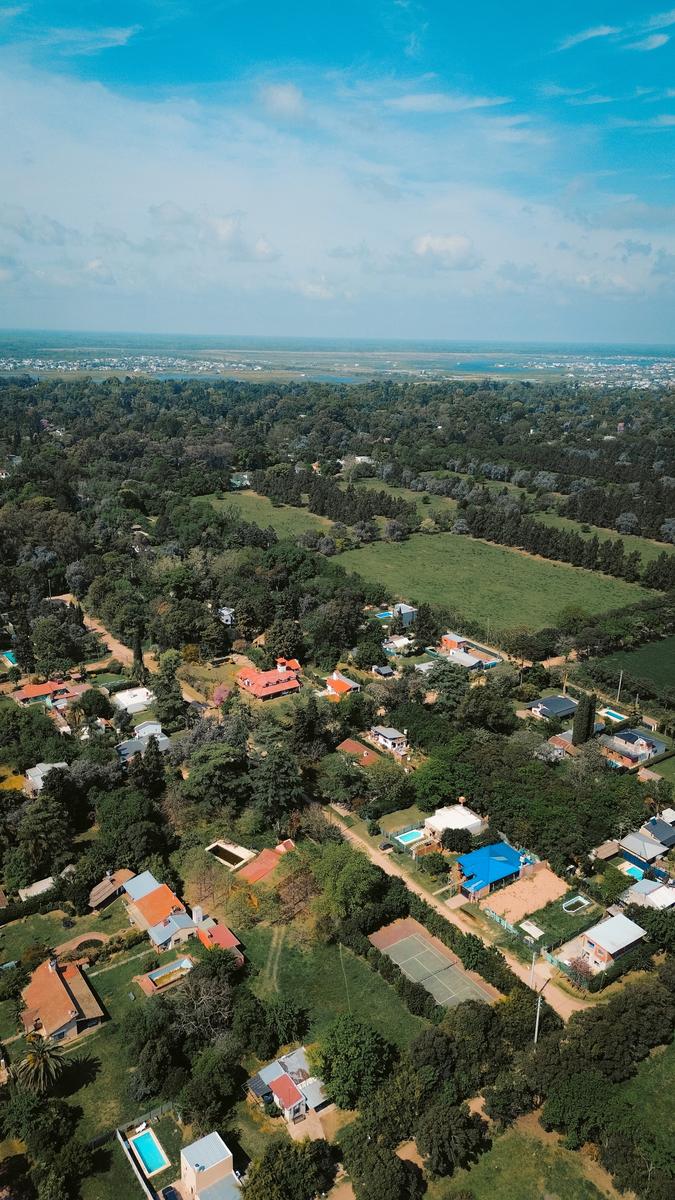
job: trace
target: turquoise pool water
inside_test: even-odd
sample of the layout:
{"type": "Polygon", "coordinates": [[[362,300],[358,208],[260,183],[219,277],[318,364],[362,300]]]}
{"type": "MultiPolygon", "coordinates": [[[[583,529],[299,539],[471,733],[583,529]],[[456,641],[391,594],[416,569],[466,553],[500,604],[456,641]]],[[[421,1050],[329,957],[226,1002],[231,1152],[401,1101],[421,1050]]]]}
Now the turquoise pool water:
{"type": "Polygon", "coordinates": [[[633,878],[638,881],[643,879],[645,874],[644,870],[640,868],[636,865],[631,865],[627,868],[625,873],[633,878]]]}
{"type": "Polygon", "coordinates": [[[389,620],[392,616],[392,611],[385,611],[377,613],[377,619],[382,620],[389,620]]]}
{"type": "Polygon", "coordinates": [[[414,829],[396,836],[396,841],[405,846],[415,843],[424,837],[422,830],[414,829]]]}
{"type": "Polygon", "coordinates": [[[2,651],[2,656],[12,665],[17,665],[17,660],[15,655],[13,651],[9,650],[4,650],[6,651],[2,651]]]}
{"type": "Polygon", "coordinates": [[[156,1136],[152,1130],[148,1129],[142,1133],[131,1138],[130,1143],[142,1163],[145,1173],[149,1176],[161,1170],[169,1165],[169,1161],[156,1136]]]}
{"type": "Polygon", "coordinates": [[[614,710],[609,708],[602,709],[602,715],[604,715],[615,721],[622,721],[626,720],[626,716],[614,710]]]}

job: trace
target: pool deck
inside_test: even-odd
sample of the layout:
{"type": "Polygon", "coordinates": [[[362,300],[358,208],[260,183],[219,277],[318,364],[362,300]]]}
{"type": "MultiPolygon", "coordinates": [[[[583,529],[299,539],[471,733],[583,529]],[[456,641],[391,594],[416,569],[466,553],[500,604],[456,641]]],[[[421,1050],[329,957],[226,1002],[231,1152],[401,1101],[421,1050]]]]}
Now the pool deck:
{"type": "Polygon", "coordinates": [[[131,1151],[139,1163],[144,1174],[147,1180],[164,1171],[171,1165],[168,1157],[153,1129],[149,1127],[140,1133],[127,1136],[127,1140],[131,1151]],[[143,1138],[148,1138],[153,1141],[158,1151],[162,1156],[162,1163],[150,1170],[136,1144],[143,1138]]]}

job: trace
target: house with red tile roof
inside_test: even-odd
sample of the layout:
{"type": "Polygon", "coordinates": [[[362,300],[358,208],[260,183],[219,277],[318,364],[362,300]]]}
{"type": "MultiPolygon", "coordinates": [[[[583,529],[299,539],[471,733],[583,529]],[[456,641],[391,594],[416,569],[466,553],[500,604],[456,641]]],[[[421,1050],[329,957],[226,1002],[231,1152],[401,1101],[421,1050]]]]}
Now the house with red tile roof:
{"type": "Polygon", "coordinates": [[[202,944],[208,949],[218,948],[230,951],[240,967],[244,964],[244,956],[240,949],[241,942],[227,926],[216,924],[212,918],[208,918],[197,927],[197,936],[202,944]]]}
{"type": "Polygon", "coordinates": [[[20,1016],[26,1034],[36,1033],[46,1039],[57,1041],[71,1040],[86,1030],[101,1023],[104,1018],[104,1013],[86,977],[77,963],[60,964],[53,958],[45,961],[34,971],[28,984],[22,993],[25,1007],[20,1016]]]}
{"type": "Polygon", "coordinates": [[[364,767],[369,767],[374,765],[378,762],[382,761],[381,755],[372,749],[366,747],[359,742],[351,738],[345,738],[335,749],[355,760],[360,765],[364,767]]]}
{"type": "Polygon", "coordinates": [[[329,1103],[322,1081],[313,1074],[305,1047],[301,1046],[266,1065],[247,1081],[247,1095],[250,1101],[265,1106],[275,1104],[281,1111],[286,1121],[294,1124],[303,1120],[309,1111],[320,1111],[329,1103]]]}
{"type": "Polygon", "coordinates": [[[275,670],[261,671],[254,667],[244,667],[238,673],[236,679],[240,689],[257,699],[263,701],[298,692],[301,686],[297,672],[278,665],[275,670]]]}
{"type": "Polygon", "coordinates": [[[261,881],[274,871],[283,855],[295,849],[295,843],[290,839],[285,839],[273,849],[264,849],[253,859],[237,872],[237,879],[244,879],[249,883],[256,883],[261,881]]]}
{"type": "Polygon", "coordinates": [[[360,684],[350,679],[335,669],[326,681],[326,690],[330,698],[340,700],[343,696],[358,692],[362,689],[360,684]]]}

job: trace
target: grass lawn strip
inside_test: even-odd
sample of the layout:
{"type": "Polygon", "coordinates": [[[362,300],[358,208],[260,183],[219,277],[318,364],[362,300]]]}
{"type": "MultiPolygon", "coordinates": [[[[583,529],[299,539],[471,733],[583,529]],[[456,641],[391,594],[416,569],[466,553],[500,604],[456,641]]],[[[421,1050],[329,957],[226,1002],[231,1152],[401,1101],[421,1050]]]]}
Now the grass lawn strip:
{"type": "Polygon", "coordinates": [[[621,670],[635,677],[648,680],[658,687],[675,687],[675,635],[669,638],[649,643],[631,651],[619,651],[597,660],[600,665],[616,669],[617,684],[621,670]]]}
{"type": "Polygon", "coordinates": [[[476,1200],[538,1200],[546,1197],[557,1200],[604,1200],[610,1193],[597,1187],[584,1173],[584,1162],[580,1155],[552,1142],[543,1142],[537,1138],[513,1129],[495,1139],[491,1149],[480,1157],[476,1164],[469,1169],[456,1171],[451,1180],[431,1181],[427,1195],[428,1200],[450,1200],[459,1194],[469,1194],[476,1200]]]}

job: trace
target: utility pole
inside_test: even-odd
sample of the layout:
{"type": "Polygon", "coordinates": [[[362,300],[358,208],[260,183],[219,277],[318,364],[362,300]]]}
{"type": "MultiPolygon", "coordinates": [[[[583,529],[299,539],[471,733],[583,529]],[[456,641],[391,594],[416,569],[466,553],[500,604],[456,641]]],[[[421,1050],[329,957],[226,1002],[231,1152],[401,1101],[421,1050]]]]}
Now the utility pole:
{"type": "Polygon", "coordinates": [[[529,986],[534,989],[534,979],[535,965],[537,954],[536,948],[533,952],[531,966],[530,977],[530,981],[529,986]]]}
{"type": "Polygon", "coordinates": [[[620,674],[619,682],[617,690],[616,701],[619,702],[622,685],[623,675],[623,669],[621,669],[620,674]]]}
{"type": "Polygon", "coordinates": [[[534,1034],[534,1045],[536,1045],[538,1040],[540,1019],[540,1015],[542,1000],[542,996],[540,992],[538,999],[536,1013],[535,1029],[534,1034]]]}

